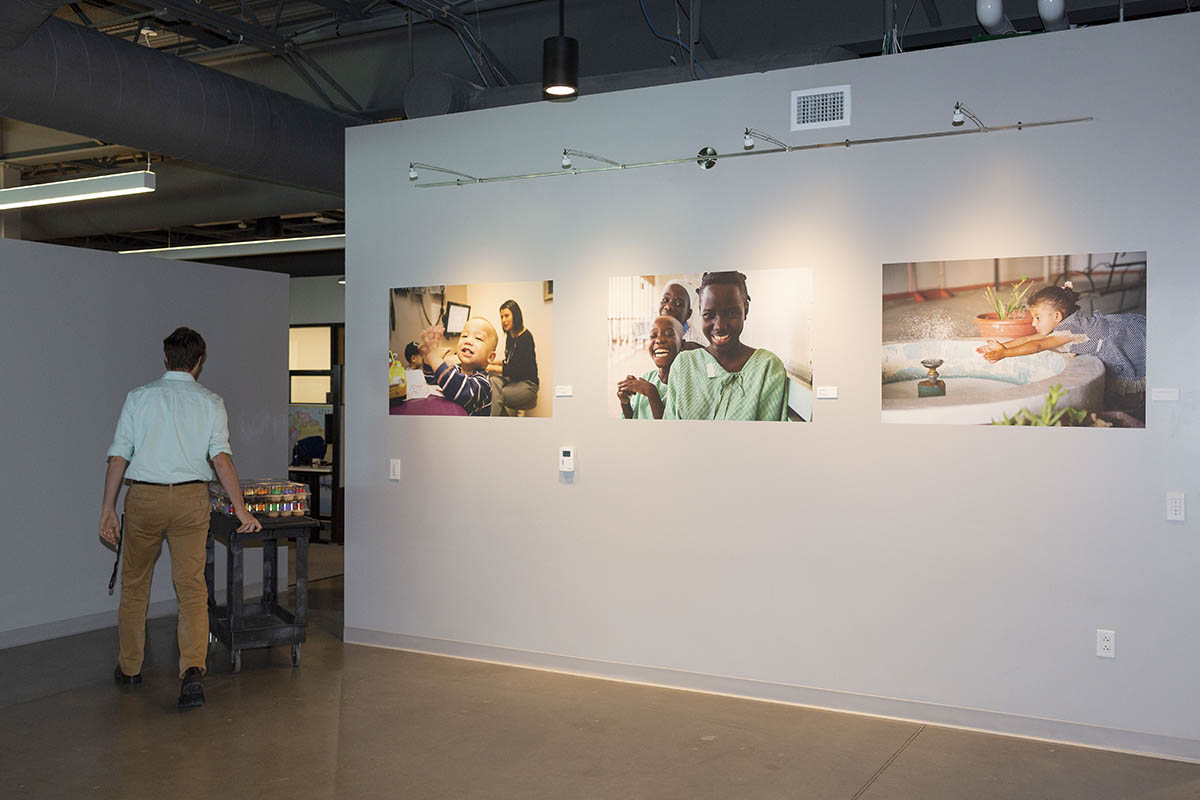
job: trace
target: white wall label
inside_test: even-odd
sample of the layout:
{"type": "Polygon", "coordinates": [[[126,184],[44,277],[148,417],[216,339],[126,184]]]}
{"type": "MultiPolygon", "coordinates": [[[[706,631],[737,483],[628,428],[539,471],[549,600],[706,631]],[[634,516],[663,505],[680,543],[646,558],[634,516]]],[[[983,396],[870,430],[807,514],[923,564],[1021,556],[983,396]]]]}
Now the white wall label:
{"type": "Polygon", "coordinates": [[[573,394],[573,389],[572,385],[557,385],[555,388],[555,397],[571,397],[573,394]]]}
{"type": "Polygon", "coordinates": [[[1179,401],[1179,392],[1178,388],[1152,388],[1151,396],[1153,401],[1162,402],[1179,401]]]}
{"type": "Polygon", "coordinates": [[[816,395],[817,399],[838,399],[838,386],[816,386],[816,395]]]}
{"type": "Polygon", "coordinates": [[[401,480],[402,471],[401,470],[401,459],[390,459],[389,466],[389,480],[397,481],[401,480]]]}

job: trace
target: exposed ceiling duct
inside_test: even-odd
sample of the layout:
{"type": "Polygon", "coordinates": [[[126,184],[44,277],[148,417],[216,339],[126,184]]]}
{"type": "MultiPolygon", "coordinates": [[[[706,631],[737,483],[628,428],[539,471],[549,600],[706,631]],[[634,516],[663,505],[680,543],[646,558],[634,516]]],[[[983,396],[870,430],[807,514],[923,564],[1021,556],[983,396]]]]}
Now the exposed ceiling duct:
{"type": "Polygon", "coordinates": [[[342,116],[257,84],[47,15],[57,3],[50,0],[17,0],[0,3],[0,115],[216,167],[225,171],[336,194],[344,189],[344,131],[347,121],[342,116]]]}

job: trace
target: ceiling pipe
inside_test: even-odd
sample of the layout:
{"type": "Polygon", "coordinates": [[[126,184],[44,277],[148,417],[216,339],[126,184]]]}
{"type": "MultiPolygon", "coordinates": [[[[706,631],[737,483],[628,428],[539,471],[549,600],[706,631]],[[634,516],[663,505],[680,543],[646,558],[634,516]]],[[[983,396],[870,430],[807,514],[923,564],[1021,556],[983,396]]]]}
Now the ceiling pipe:
{"type": "Polygon", "coordinates": [[[344,189],[344,132],[347,122],[342,116],[257,84],[54,17],[38,17],[57,4],[51,0],[14,0],[0,5],[0,115],[206,165],[234,173],[340,195],[344,189]]]}
{"type": "Polygon", "coordinates": [[[1009,19],[1005,14],[1003,0],[976,0],[976,15],[979,23],[987,33],[994,36],[1008,34],[1017,32],[1009,19]]]}
{"type": "Polygon", "coordinates": [[[3,4],[2,15],[3,23],[0,27],[0,52],[11,50],[21,46],[51,16],[58,6],[62,5],[61,0],[11,0],[3,4]]]}
{"type": "Polygon", "coordinates": [[[1046,31],[1061,31],[1069,28],[1069,21],[1066,13],[1065,0],[1037,0],[1037,10],[1046,31]]]}

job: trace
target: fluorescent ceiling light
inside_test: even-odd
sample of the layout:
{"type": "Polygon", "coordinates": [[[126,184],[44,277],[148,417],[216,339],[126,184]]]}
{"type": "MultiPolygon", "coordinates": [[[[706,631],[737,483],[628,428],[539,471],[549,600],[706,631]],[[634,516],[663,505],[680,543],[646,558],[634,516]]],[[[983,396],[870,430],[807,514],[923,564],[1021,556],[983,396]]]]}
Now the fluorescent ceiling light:
{"type": "Polygon", "coordinates": [[[118,251],[124,254],[144,254],[171,259],[184,260],[195,258],[235,257],[272,254],[323,251],[345,249],[345,234],[325,235],[236,242],[228,242],[160,248],[154,248],[118,251]]]}
{"type": "Polygon", "coordinates": [[[16,187],[0,190],[0,210],[80,201],[98,198],[153,192],[155,188],[155,173],[148,171],[99,176],[48,183],[16,187]]]}

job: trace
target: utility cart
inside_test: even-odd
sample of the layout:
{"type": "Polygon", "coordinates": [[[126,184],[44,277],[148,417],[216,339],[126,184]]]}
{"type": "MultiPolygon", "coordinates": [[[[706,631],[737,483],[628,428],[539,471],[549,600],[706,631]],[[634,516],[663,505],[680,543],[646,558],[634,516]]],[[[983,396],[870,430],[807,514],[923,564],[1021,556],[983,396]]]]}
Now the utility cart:
{"type": "Polygon", "coordinates": [[[305,641],[308,610],[308,543],[312,531],[320,526],[317,520],[307,516],[288,516],[261,518],[262,530],[256,533],[236,533],[239,524],[236,518],[220,511],[211,511],[207,543],[205,574],[208,592],[210,642],[219,641],[229,649],[233,673],[241,669],[241,653],[243,649],[290,644],[293,667],[300,664],[300,645],[305,641]],[[278,580],[278,542],[283,539],[285,554],[288,540],[294,540],[296,549],[296,589],[295,608],[290,610],[279,605],[278,580]],[[244,551],[246,543],[262,542],[262,596],[259,602],[244,602],[244,551]],[[217,606],[214,593],[214,541],[220,541],[227,548],[226,605],[217,606]]]}

